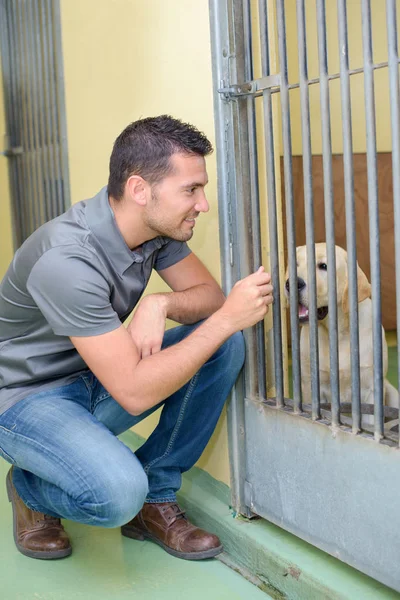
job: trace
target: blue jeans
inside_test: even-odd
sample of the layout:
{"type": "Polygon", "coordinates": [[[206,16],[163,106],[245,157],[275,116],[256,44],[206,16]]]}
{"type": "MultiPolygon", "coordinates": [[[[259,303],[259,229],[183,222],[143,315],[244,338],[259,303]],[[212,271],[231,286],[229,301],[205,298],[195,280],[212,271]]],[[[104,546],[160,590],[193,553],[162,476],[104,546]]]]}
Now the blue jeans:
{"type": "MultiPolygon", "coordinates": [[[[244,362],[244,344],[242,334],[238,333],[230,338],[203,366],[187,384],[159,405],[138,416],[132,416],[115,401],[90,371],[80,376],[71,384],[37,393],[22,399],[0,416],[0,454],[13,465],[13,483],[23,502],[32,510],[82,523],[107,527],[116,527],[130,521],[140,510],[144,502],[174,502],[181,483],[181,474],[192,467],[201,455],[214,430],[226,399],[244,362]],[[159,423],[146,442],[134,453],[116,437],[136,424],[153,412],[163,404],[159,423]]],[[[177,343],[194,330],[195,326],[179,326],[166,332],[164,337],[163,348],[177,343]]]]}

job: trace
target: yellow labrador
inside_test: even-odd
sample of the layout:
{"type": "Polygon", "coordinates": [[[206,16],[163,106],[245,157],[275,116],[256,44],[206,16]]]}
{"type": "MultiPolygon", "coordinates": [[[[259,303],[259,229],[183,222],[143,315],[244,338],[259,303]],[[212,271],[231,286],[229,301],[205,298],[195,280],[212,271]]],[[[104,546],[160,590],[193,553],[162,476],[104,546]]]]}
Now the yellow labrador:
{"type": "MultiPolygon", "coordinates": [[[[337,289],[340,398],[341,402],[351,402],[350,321],[351,316],[349,312],[347,252],[342,248],[336,245],[336,277],[337,289]]],[[[320,391],[321,403],[331,403],[330,375],[328,307],[328,263],[325,243],[317,243],[315,248],[318,328],[320,391]]],[[[362,403],[374,403],[372,317],[371,286],[361,268],[357,264],[359,314],[360,382],[362,403]]],[[[306,245],[296,248],[299,303],[298,317],[301,327],[300,343],[302,390],[304,402],[311,402],[311,387],[308,314],[307,255],[306,245]]],[[[384,331],[382,327],[384,391],[384,404],[394,407],[398,407],[398,392],[386,379],[388,364],[388,351],[384,331]]],[[[285,290],[287,298],[289,298],[289,282],[287,273],[285,290]]]]}

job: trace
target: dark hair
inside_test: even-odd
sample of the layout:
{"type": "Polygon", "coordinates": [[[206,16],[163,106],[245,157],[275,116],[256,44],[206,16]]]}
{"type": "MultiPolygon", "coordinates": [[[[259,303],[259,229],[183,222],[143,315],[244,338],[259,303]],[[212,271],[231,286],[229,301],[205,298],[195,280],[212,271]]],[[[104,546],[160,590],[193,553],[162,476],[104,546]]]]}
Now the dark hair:
{"type": "Polygon", "coordinates": [[[110,159],[110,171],[108,185],[108,194],[117,200],[122,198],[126,182],[131,175],[139,175],[152,185],[158,182],[173,170],[169,160],[171,155],[177,152],[205,156],[211,153],[213,149],[211,144],[205,135],[192,125],[183,122],[168,115],[140,119],[128,125],[116,139],[110,159]]]}

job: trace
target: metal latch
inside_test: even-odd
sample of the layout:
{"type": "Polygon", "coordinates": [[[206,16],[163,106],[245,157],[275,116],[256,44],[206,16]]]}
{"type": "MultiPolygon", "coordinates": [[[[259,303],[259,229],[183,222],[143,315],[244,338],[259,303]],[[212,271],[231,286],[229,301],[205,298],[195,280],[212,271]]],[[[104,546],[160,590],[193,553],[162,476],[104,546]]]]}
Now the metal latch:
{"type": "Polygon", "coordinates": [[[0,155],[7,157],[12,157],[17,156],[23,154],[23,148],[22,146],[18,146],[16,147],[12,147],[0,152],[0,155]]]}
{"type": "Polygon", "coordinates": [[[240,84],[235,84],[220,88],[218,92],[224,96],[228,100],[232,98],[236,98],[246,96],[257,96],[262,95],[263,91],[269,89],[279,88],[280,84],[280,74],[276,74],[240,84]]]}

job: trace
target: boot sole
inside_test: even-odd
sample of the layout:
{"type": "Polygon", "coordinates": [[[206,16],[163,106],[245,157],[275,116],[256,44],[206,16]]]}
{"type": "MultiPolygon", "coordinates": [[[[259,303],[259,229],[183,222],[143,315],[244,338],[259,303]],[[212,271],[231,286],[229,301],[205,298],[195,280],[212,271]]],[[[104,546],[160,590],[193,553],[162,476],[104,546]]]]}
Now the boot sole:
{"type": "Polygon", "coordinates": [[[129,528],[122,527],[121,532],[123,536],[140,541],[145,541],[146,539],[155,543],[164,549],[168,553],[175,557],[190,560],[199,560],[213,558],[223,552],[223,545],[208,550],[197,552],[183,552],[172,549],[155,536],[146,532],[130,526],[129,528]]]}
{"type": "Polygon", "coordinates": [[[54,551],[36,551],[27,549],[20,545],[17,541],[17,526],[15,514],[14,510],[13,497],[13,492],[11,486],[11,475],[9,471],[6,478],[6,486],[8,499],[12,506],[13,516],[13,535],[15,544],[19,552],[28,557],[32,558],[48,560],[54,559],[58,559],[66,557],[72,554],[72,547],[66,549],[54,551]]]}

